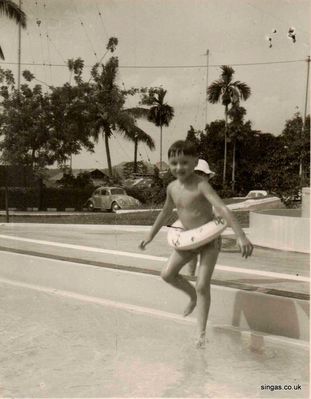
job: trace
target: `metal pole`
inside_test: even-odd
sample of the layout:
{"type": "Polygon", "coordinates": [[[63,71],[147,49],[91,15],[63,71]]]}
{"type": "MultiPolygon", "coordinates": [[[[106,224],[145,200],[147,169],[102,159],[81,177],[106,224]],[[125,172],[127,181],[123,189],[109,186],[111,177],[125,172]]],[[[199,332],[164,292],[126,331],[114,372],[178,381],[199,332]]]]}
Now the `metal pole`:
{"type": "Polygon", "coordinates": [[[8,186],[8,165],[5,165],[4,169],[5,171],[5,202],[6,218],[6,222],[9,223],[9,202],[8,195],[9,197],[8,186]]]}
{"type": "MultiPolygon", "coordinates": [[[[309,84],[310,64],[310,56],[308,56],[306,60],[307,64],[307,73],[306,86],[305,103],[303,121],[302,125],[301,140],[301,147],[305,128],[306,124],[307,108],[309,92],[309,84]]],[[[302,184],[303,174],[302,155],[301,153],[301,160],[299,170],[299,174],[301,182],[302,184]]]]}
{"type": "Polygon", "coordinates": [[[308,56],[306,61],[307,63],[307,73],[306,90],[305,100],[304,117],[304,125],[306,121],[307,110],[307,107],[309,91],[309,81],[310,63],[310,56],[308,56]]]}
{"type": "MultiPolygon", "coordinates": [[[[18,27],[18,65],[17,82],[17,89],[20,90],[20,84],[21,66],[21,25],[19,22],[18,27]]],[[[22,0],[19,0],[19,8],[21,9],[22,4],[22,0]]]]}
{"type": "Polygon", "coordinates": [[[206,54],[207,59],[206,70],[206,98],[205,115],[205,122],[204,129],[205,129],[207,122],[207,114],[208,98],[207,92],[208,86],[208,77],[209,61],[209,49],[207,49],[206,54]]]}
{"type": "MultiPolygon", "coordinates": [[[[19,22],[18,27],[18,61],[17,82],[17,90],[20,90],[20,85],[21,65],[21,25],[19,22]]],[[[9,200],[8,179],[8,165],[6,165],[5,168],[5,200],[6,218],[6,222],[9,223],[9,200]]],[[[19,0],[19,8],[21,9],[22,4],[22,0],[19,0]]]]}

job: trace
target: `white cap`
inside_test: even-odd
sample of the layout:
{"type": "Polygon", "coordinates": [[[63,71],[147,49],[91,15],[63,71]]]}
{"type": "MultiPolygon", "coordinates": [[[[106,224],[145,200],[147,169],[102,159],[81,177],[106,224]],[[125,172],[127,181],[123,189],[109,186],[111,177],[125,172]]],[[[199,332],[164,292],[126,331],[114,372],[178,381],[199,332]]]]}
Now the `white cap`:
{"type": "Polygon", "coordinates": [[[194,170],[200,171],[204,173],[210,177],[213,177],[215,174],[215,172],[211,171],[208,164],[205,160],[199,158],[198,163],[194,170]]]}

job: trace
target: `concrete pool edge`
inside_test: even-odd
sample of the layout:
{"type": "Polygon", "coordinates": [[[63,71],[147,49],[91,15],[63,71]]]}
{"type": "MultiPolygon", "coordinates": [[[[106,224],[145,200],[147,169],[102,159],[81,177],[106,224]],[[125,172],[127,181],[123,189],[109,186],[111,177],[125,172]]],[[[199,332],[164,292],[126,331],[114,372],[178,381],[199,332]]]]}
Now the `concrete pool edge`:
{"type": "Polygon", "coordinates": [[[263,247],[310,254],[310,218],[301,216],[301,211],[290,209],[270,209],[266,210],[254,211],[250,212],[249,231],[249,238],[254,244],[263,247]]]}
{"type": "MultiPolygon", "coordinates": [[[[120,302],[129,303],[135,306],[144,306],[160,311],[180,315],[187,300],[183,294],[163,283],[156,275],[97,266],[91,267],[83,263],[78,263],[71,261],[61,261],[40,256],[25,255],[10,252],[3,255],[4,259],[17,258],[24,260],[16,265],[9,266],[6,262],[1,262],[0,269],[0,277],[29,284],[35,284],[40,286],[51,287],[56,290],[63,290],[99,298],[103,298],[120,302]],[[151,293],[143,297],[140,293],[145,291],[151,293]],[[41,258],[45,259],[43,265],[41,258]],[[156,294],[152,295],[153,290],[156,294]]],[[[303,341],[309,341],[309,301],[295,298],[289,298],[212,284],[212,304],[210,314],[210,325],[222,325],[231,326],[240,330],[254,331],[276,337],[280,336],[303,341]]]]}

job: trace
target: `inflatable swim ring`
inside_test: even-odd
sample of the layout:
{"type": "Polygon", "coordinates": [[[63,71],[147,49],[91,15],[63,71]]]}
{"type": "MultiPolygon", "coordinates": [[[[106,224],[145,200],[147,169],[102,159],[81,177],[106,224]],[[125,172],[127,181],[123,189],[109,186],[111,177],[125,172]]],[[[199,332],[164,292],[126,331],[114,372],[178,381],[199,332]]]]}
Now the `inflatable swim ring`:
{"type": "Polygon", "coordinates": [[[178,220],[170,227],[167,236],[167,238],[169,245],[176,249],[181,250],[189,250],[198,248],[204,245],[218,237],[227,227],[227,222],[222,218],[217,218],[199,227],[189,230],[184,230],[182,223],[178,220]]]}

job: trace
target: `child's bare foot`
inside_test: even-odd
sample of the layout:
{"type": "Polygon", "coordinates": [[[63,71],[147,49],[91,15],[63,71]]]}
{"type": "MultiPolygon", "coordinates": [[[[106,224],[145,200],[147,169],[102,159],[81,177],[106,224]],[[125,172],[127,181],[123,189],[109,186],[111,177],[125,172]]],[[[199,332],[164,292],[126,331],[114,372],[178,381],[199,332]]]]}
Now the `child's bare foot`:
{"type": "Polygon", "coordinates": [[[206,344],[206,339],[205,332],[201,333],[199,337],[196,341],[195,345],[197,349],[204,349],[206,344]]]}
{"type": "Polygon", "coordinates": [[[195,307],[197,302],[195,297],[195,299],[191,299],[188,305],[185,309],[183,314],[184,316],[185,317],[192,313],[195,307]]]}

